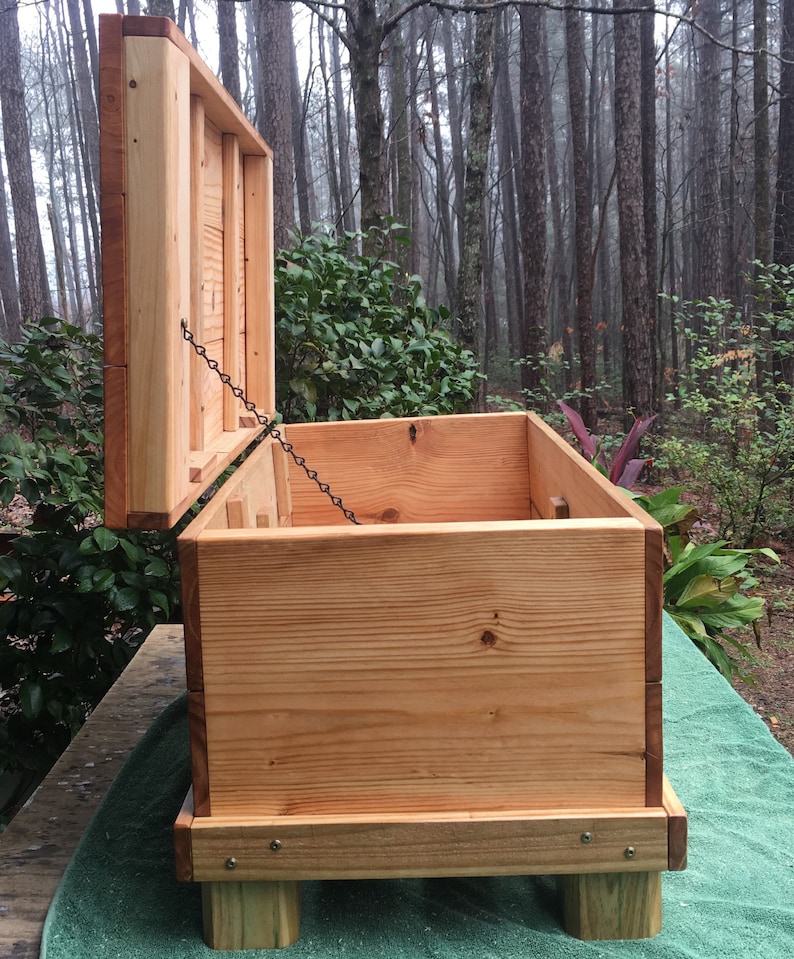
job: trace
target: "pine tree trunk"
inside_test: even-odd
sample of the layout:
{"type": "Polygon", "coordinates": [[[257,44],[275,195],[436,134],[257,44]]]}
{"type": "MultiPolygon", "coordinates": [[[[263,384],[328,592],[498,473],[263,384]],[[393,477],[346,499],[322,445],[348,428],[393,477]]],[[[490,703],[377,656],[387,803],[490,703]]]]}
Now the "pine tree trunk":
{"type": "MultiPolygon", "coordinates": [[[[627,413],[644,417],[654,412],[656,398],[653,386],[653,360],[655,348],[648,293],[642,154],[641,95],[641,56],[640,19],[638,14],[625,14],[615,18],[615,144],[617,171],[625,366],[624,401],[627,413]]],[[[616,9],[625,4],[623,0],[615,0],[616,9]]]]}
{"type": "Polygon", "coordinates": [[[0,13],[0,109],[2,109],[3,133],[14,219],[21,316],[23,320],[37,320],[52,312],[49,288],[44,262],[43,246],[37,212],[35,187],[33,178],[24,89],[21,73],[20,39],[16,3],[9,1],[0,13]]]}
{"type": "Polygon", "coordinates": [[[5,180],[2,164],[0,161],[0,296],[2,300],[4,326],[3,327],[3,337],[10,343],[18,342],[20,337],[21,321],[19,291],[17,282],[9,224],[9,213],[7,203],[5,180]]]}
{"type": "Polygon", "coordinates": [[[220,77],[224,86],[239,106],[241,102],[241,93],[239,63],[239,48],[236,15],[236,4],[227,0],[218,0],[217,9],[220,77]]]}
{"type": "Polygon", "coordinates": [[[592,242],[591,219],[592,214],[587,157],[587,138],[584,87],[585,60],[584,55],[584,33],[581,13],[569,9],[565,14],[566,55],[568,76],[568,95],[571,125],[571,139],[573,162],[575,225],[576,287],[576,310],[581,388],[579,412],[589,432],[594,432],[597,426],[595,395],[595,349],[592,310],[592,242]]]}
{"type": "Polygon", "coordinates": [[[547,253],[546,228],[547,213],[544,130],[544,98],[542,60],[547,55],[542,42],[545,13],[541,8],[522,7],[520,12],[521,30],[521,216],[521,229],[523,260],[523,315],[521,327],[521,354],[526,360],[521,369],[522,388],[535,393],[540,390],[543,377],[546,351],[547,293],[546,266],[547,253]]]}
{"type": "Polygon", "coordinates": [[[290,6],[277,0],[255,0],[254,12],[260,75],[259,104],[260,132],[274,151],[273,182],[274,240],[276,249],[286,248],[289,243],[289,233],[295,226],[291,104],[291,79],[292,15],[290,6]]]}
{"type": "MultiPolygon", "coordinates": [[[[380,51],[384,36],[383,27],[378,17],[376,0],[351,0],[347,9],[348,25],[348,48],[354,95],[359,155],[359,178],[362,230],[383,226],[384,217],[388,214],[384,126],[379,75],[380,51]]],[[[378,246],[377,237],[366,243],[368,253],[376,251],[378,246]]]]}
{"type": "Polygon", "coordinates": [[[464,232],[463,253],[458,276],[458,307],[456,321],[457,340],[479,357],[482,253],[487,164],[491,132],[493,97],[494,13],[478,13],[476,20],[474,55],[472,68],[470,98],[470,120],[464,196],[464,232]]]}

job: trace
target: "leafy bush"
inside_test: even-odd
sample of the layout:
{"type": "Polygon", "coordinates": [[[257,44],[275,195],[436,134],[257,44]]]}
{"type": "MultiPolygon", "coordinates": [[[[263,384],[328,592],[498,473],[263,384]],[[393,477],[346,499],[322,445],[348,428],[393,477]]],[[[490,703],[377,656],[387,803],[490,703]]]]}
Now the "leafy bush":
{"type": "Polygon", "coordinates": [[[754,544],[760,537],[792,532],[791,502],[794,497],[794,388],[775,372],[790,362],[794,348],[794,270],[773,266],[761,271],[756,284],[756,310],[748,320],[727,300],[678,304],[678,324],[693,347],[690,374],[681,377],[678,397],[683,419],[678,434],[658,440],[659,460],[672,470],[686,470],[717,505],[718,536],[738,545],[754,544]]]}
{"type": "Polygon", "coordinates": [[[680,502],[681,486],[649,497],[634,495],[634,500],[662,525],[665,535],[666,559],[663,579],[664,609],[729,681],[735,678],[752,681],[752,674],[746,670],[756,661],[754,655],[732,632],[752,625],[758,642],[758,621],[763,614],[764,598],[744,593],[759,584],[748,565],[754,557],[763,556],[778,563],[778,556],[771,549],[731,549],[724,540],[698,545],[689,541],[687,532],[695,518],[695,507],[680,502]]]}
{"type": "MultiPolygon", "coordinates": [[[[277,316],[277,406],[286,421],[336,420],[451,413],[464,410],[476,394],[478,377],[473,355],[454,344],[440,327],[449,316],[447,308],[431,309],[424,300],[419,276],[405,276],[393,261],[349,252],[358,237],[350,234],[342,242],[320,231],[300,240],[293,250],[282,251],[275,273],[277,316]]],[[[375,231],[385,247],[392,231],[375,231]]]]}
{"type": "Polygon", "coordinates": [[[123,668],[151,626],[170,617],[179,598],[172,534],[117,533],[102,527],[102,424],[101,345],[98,339],[58,320],[46,319],[24,331],[21,344],[0,344],[1,397],[0,409],[0,505],[22,511],[31,518],[29,527],[6,534],[8,554],[0,556],[0,741],[0,771],[29,770],[29,786],[46,771],[123,668]]]}

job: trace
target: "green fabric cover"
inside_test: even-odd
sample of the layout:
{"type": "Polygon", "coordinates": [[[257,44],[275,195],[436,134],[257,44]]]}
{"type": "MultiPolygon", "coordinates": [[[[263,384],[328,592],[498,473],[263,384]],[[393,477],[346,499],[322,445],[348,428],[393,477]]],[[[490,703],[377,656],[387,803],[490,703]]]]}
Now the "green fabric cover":
{"type": "MultiPolygon", "coordinates": [[[[583,942],[567,937],[561,929],[554,879],[545,877],[305,882],[301,939],[284,954],[297,958],[343,956],[352,959],[446,957],[493,959],[592,957],[723,959],[792,959],[794,955],[794,761],[769,734],[764,725],[674,625],[667,620],[664,635],[666,771],[690,816],[689,870],[663,875],[663,932],[653,939],[631,942],[583,942]]],[[[43,959],[190,959],[220,955],[202,944],[199,887],[177,884],[173,878],[172,825],[189,784],[186,710],[184,697],[170,707],[147,734],[114,783],[81,842],[57,892],[47,920],[42,947],[43,959]]],[[[225,954],[252,959],[274,953],[253,950],[225,954]]]]}

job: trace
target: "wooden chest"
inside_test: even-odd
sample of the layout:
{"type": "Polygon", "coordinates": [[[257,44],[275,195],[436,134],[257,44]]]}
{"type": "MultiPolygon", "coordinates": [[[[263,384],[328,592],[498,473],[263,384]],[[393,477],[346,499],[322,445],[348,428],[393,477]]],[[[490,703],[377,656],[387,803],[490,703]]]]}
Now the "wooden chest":
{"type": "MultiPolygon", "coordinates": [[[[286,945],[297,937],[300,879],[535,874],[565,875],[566,928],[585,939],[651,936],[661,926],[660,873],[685,865],[686,818],[662,770],[661,623],[662,530],[530,412],[283,426],[280,435],[357,518],[353,525],[272,434],[261,442],[179,538],[194,785],[175,830],[179,877],[203,883],[206,939],[217,948],[286,945]]],[[[263,429],[185,339],[184,326],[263,414],[273,414],[273,261],[271,215],[272,153],[168,19],[110,16],[101,17],[102,202],[106,356],[106,524],[119,527],[170,528],[263,429]]]]}

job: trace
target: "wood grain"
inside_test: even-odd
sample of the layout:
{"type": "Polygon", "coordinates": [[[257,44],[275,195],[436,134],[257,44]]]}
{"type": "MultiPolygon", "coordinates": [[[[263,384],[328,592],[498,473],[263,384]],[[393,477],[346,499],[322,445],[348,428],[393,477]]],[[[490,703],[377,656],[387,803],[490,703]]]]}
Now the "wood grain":
{"type": "Polygon", "coordinates": [[[585,521],[438,525],[234,531],[204,530],[197,543],[209,765],[213,807],[216,814],[355,812],[544,807],[646,806],[643,570],[644,530],[633,520],[585,521]],[[617,576],[623,585],[622,603],[616,605],[609,585],[617,576]],[[598,547],[607,535],[611,545],[608,569],[598,547]],[[565,570],[565,576],[549,578],[549,569],[565,570]],[[576,603],[571,602],[571,583],[576,583],[576,603]]]}
{"type": "Polygon", "coordinates": [[[176,879],[180,882],[189,882],[193,880],[191,836],[191,826],[194,820],[194,811],[193,792],[191,786],[174,824],[173,837],[176,879]]]}
{"type": "Polygon", "coordinates": [[[127,497],[128,484],[127,479],[128,464],[127,459],[128,424],[127,407],[127,372],[125,367],[106,366],[103,370],[105,414],[106,422],[113,424],[113,428],[105,430],[104,443],[104,525],[112,529],[124,529],[127,525],[128,508],[127,497]]]}
{"type": "MultiPolygon", "coordinates": [[[[649,682],[661,681],[662,589],[663,548],[661,527],[623,492],[613,485],[569,445],[534,414],[530,412],[527,416],[531,498],[538,515],[547,516],[545,505],[550,498],[560,496],[568,502],[570,518],[602,516],[633,516],[646,528],[645,568],[646,572],[646,677],[649,682]]],[[[621,591],[617,580],[613,588],[616,595],[621,591]]]]}
{"type": "Polygon", "coordinates": [[[646,806],[658,806],[662,804],[663,773],[663,714],[662,687],[661,683],[646,683],[646,806]]]}
{"type": "MultiPolygon", "coordinates": [[[[204,208],[205,190],[204,177],[205,155],[205,123],[204,100],[193,94],[190,99],[190,174],[191,178],[190,271],[191,292],[189,326],[199,344],[205,343],[204,314],[204,230],[205,212],[204,208]]],[[[189,372],[190,378],[190,404],[189,423],[191,452],[205,450],[205,406],[204,387],[206,364],[197,353],[191,351],[189,372]]]]}
{"type": "MultiPolygon", "coordinates": [[[[223,371],[229,375],[233,385],[239,386],[241,382],[239,355],[240,323],[240,287],[241,283],[239,253],[239,243],[241,208],[240,155],[238,138],[234,135],[224,133],[222,142],[223,160],[223,254],[224,300],[223,306],[224,328],[223,371]]],[[[239,427],[240,403],[229,389],[223,392],[223,426],[226,431],[236,431],[239,427]]]]}
{"type": "Polygon", "coordinates": [[[268,157],[246,156],[244,162],[245,255],[246,355],[246,387],[248,398],[269,416],[275,412],[275,392],[274,375],[275,353],[273,229],[272,224],[272,162],[268,157]]]}
{"type": "Polygon", "coordinates": [[[181,587],[182,613],[184,628],[187,689],[191,692],[202,692],[204,687],[199,597],[200,585],[198,578],[198,566],[195,540],[183,536],[177,540],[181,587]]]}
{"type": "Polygon", "coordinates": [[[103,330],[104,364],[112,366],[127,366],[127,264],[125,199],[122,195],[100,194],[100,212],[102,224],[102,240],[103,330]]]}
{"type": "MultiPolygon", "coordinates": [[[[109,170],[125,171],[106,183],[127,192],[102,194],[106,295],[106,362],[112,366],[128,365],[125,406],[129,427],[126,458],[128,490],[111,494],[111,501],[126,503],[126,523],[135,528],[165,528],[174,524],[216,478],[206,469],[197,470],[189,449],[208,451],[221,473],[261,431],[260,427],[240,429],[237,417],[230,432],[223,434],[224,389],[216,376],[194,356],[181,338],[181,318],[190,318],[199,340],[202,314],[209,354],[224,365],[223,329],[224,291],[223,275],[222,142],[224,134],[240,137],[261,161],[270,157],[269,147],[255,133],[187,43],[168,20],[111,17],[103,21],[106,122],[101,130],[109,170]],[[204,111],[204,145],[201,149],[201,107],[204,111]]],[[[244,255],[244,210],[231,229],[229,263],[239,275],[244,255]]],[[[241,318],[249,298],[242,287],[238,292],[236,334],[227,354],[235,363],[246,350],[241,318]]],[[[108,420],[108,433],[119,434],[115,424],[108,420]]],[[[240,180],[241,161],[238,156],[236,181],[240,180]]],[[[122,409],[120,398],[109,406],[122,409]]]]}
{"type": "Polygon", "coordinates": [[[660,932],[662,922],[661,873],[654,871],[635,873],[580,875],[564,877],[562,881],[564,900],[564,926],[567,934],[583,940],[622,940],[651,938],[660,932]]]}
{"type": "MultiPolygon", "coordinates": [[[[356,515],[363,524],[529,519],[529,470],[524,413],[452,416],[290,425],[282,431],[308,463],[356,515]]],[[[296,465],[290,464],[294,526],[304,526],[348,523],[341,514],[296,465]]]]}
{"type": "Polygon", "coordinates": [[[535,814],[517,812],[509,818],[477,816],[465,813],[457,817],[422,819],[418,816],[370,821],[341,817],[339,821],[306,821],[290,816],[267,821],[212,817],[194,821],[191,825],[194,879],[222,881],[231,878],[225,864],[230,856],[237,860],[233,879],[344,879],[452,876],[563,874],[594,871],[659,870],[667,868],[667,822],[662,810],[607,813],[595,811],[590,815],[563,814],[551,809],[535,814]],[[626,860],[625,851],[629,846],[637,850],[634,859],[626,860]],[[583,843],[580,836],[589,832],[592,842],[583,843]]]}
{"type": "Polygon", "coordinates": [[[663,806],[668,817],[668,841],[669,855],[667,868],[671,871],[684,871],[687,866],[688,822],[686,810],[678,798],[668,778],[664,775],[663,786],[663,806]]]}
{"type": "Polygon", "coordinates": [[[217,125],[238,136],[244,153],[272,155],[272,151],[215,76],[173,21],[167,18],[147,16],[125,16],[122,20],[123,35],[127,37],[141,37],[166,38],[185,56],[191,66],[191,90],[207,100],[207,114],[217,125]]]}
{"type": "Polygon", "coordinates": [[[188,62],[168,40],[128,37],[124,43],[127,84],[126,124],[129,317],[129,359],[128,382],[130,434],[129,511],[167,513],[184,494],[188,470],[189,385],[182,367],[188,360],[187,346],[182,339],[180,321],[190,309],[190,252],[189,237],[190,209],[190,100],[188,62]]]}
{"type": "Polygon", "coordinates": [[[191,769],[194,811],[196,817],[211,816],[211,804],[207,758],[205,703],[203,692],[188,692],[188,720],[190,736],[191,769]]]}
{"type": "Polygon", "coordinates": [[[124,114],[125,92],[123,53],[122,17],[114,14],[101,15],[99,21],[100,45],[99,72],[100,175],[100,195],[123,195],[126,191],[124,139],[124,114]]]}
{"type": "Polygon", "coordinates": [[[301,894],[300,884],[293,882],[243,882],[202,883],[202,903],[204,940],[209,947],[216,950],[272,949],[289,946],[299,939],[301,894]]]}

